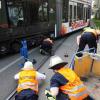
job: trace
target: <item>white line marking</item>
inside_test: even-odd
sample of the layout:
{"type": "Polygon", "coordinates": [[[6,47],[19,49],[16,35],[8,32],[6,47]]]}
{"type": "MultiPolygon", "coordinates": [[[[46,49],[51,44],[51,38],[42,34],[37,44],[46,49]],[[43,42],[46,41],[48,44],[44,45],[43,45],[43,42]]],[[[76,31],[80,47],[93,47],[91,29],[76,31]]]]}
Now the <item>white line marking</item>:
{"type": "Polygon", "coordinates": [[[21,57],[17,59],[11,63],[1,69],[0,68],[0,73],[4,71],[8,68],[12,66],[13,64],[22,59],[22,57],[21,57]]]}
{"type": "MultiPolygon", "coordinates": [[[[20,57],[14,61],[6,66],[4,66],[1,70],[0,68],[0,73],[1,73],[10,67],[14,64],[22,59],[24,57],[20,57]]],[[[28,54],[30,54],[34,51],[36,51],[34,50],[39,48],[34,48],[36,49],[30,50],[28,54]]]]}

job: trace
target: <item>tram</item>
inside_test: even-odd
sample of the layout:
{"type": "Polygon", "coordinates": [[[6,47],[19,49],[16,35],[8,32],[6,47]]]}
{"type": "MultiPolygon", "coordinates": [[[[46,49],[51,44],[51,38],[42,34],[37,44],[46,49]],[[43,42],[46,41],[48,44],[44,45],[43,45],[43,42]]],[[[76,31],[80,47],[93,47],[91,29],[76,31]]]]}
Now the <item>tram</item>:
{"type": "Polygon", "coordinates": [[[0,54],[4,54],[10,51],[18,52],[20,47],[20,44],[21,40],[26,39],[28,42],[28,46],[32,46],[41,43],[42,40],[44,35],[46,36],[50,36],[51,37],[56,38],[60,36],[63,36],[69,33],[82,28],[89,25],[89,22],[91,14],[91,0],[0,0],[0,54]]]}

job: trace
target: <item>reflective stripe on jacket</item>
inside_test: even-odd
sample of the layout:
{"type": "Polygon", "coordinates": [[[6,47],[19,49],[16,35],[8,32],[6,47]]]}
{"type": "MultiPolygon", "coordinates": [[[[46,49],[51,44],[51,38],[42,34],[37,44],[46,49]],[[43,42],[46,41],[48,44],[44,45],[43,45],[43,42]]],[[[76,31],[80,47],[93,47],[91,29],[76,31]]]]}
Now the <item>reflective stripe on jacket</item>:
{"type": "Polygon", "coordinates": [[[38,91],[38,81],[36,79],[36,71],[32,70],[21,70],[23,71],[19,72],[19,78],[18,83],[17,92],[19,92],[25,89],[30,89],[34,90],[34,91],[37,95],[38,91]]]}
{"type": "Polygon", "coordinates": [[[59,88],[63,93],[68,94],[70,99],[73,100],[82,100],[88,96],[86,88],[83,83],[75,73],[75,72],[70,69],[70,68],[61,68],[61,69],[57,71],[59,73],[64,76],[67,80],[68,80],[70,81],[63,86],[59,86],[61,87],[59,88]]]}
{"type": "Polygon", "coordinates": [[[81,34],[85,34],[85,32],[90,32],[95,35],[96,38],[98,38],[98,35],[95,29],[87,29],[81,34]]]}

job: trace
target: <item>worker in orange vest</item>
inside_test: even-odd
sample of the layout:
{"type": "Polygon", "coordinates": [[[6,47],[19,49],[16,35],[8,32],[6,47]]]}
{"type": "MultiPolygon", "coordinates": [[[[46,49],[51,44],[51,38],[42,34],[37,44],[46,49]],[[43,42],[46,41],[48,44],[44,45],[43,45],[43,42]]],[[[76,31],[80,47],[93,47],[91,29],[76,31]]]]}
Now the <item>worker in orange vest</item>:
{"type": "Polygon", "coordinates": [[[100,34],[100,30],[98,30],[90,28],[86,28],[82,34],[78,36],[77,37],[77,43],[79,46],[79,48],[77,52],[83,51],[86,45],[88,45],[91,50],[90,51],[90,52],[94,52],[94,50],[90,48],[94,48],[95,50],[95,54],[97,51],[97,43],[98,37],[100,34]]]}
{"type": "Polygon", "coordinates": [[[15,100],[38,100],[38,80],[44,79],[42,80],[46,79],[46,76],[45,75],[38,72],[33,68],[33,66],[32,62],[28,61],[26,62],[25,62],[24,66],[21,71],[14,76],[15,79],[18,80],[17,95],[15,96],[15,100]]]}
{"type": "Polygon", "coordinates": [[[86,87],[80,79],[73,70],[71,70],[67,65],[66,67],[67,62],[64,62],[60,57],[55,55],[56,56],[52,56],[50,59],[50,63],[49,65],[51,70],[52,68],[55,73],[52,77],[50,83],[50,92],[52,95],[53,96],[57,99],[55,100],[93,100],[88,94],[87,89],[86,87]]]}

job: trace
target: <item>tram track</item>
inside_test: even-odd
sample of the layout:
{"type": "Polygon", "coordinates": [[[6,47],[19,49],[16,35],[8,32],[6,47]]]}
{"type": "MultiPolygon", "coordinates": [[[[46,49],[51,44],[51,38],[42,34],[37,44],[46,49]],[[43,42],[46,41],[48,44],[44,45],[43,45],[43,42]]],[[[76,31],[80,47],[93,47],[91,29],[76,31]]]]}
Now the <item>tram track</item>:
{"type": "MultiPolygon", "coordinates": [[[[69,35],[58,40],[55,40],[55,43],[53,51],[55,54],[56,51],[62,44],[68,37],[68,36],[72,35],[70,33],[69,35]],[[58,44],[58,42],[59,42],[59,43],[58,44]]],[[[36,70],[38,71],[43,65],[50,57],[51,56],[45,56],[43,60],[38,64],[38,68],[36,70]]],[[[7,96],[6,100],[14,100],[14,97],[16,93],[16,89],[13,90],[15,91],[12,91],[8,97],[7,96]]],[[[95,26],[95,25],[94,24],[94,26],[95,26]]]]}
{"type": "MultiPolygon", "coordinates": [[[[67,37],[63,37],[63,38],[61,38],[61,40],[58,40],[58,42],[57,41],[55,41],[55,44],[53,50],[54,54],[57,49],[62,45],[63,42],[68,38],[68,36],[70,36],[69,34],[67,37]],[[59,42],[59,43],[58,42],[59,42]]],[[[51,57],[48,55],[48,56],[44,57],[44,59],[39,63],[39,65],[38,65],[39,67],[36,70],[38,71],[42,66],[51,57]]],[[[14,100],[14,98],[17,92],[16,92],[16,88],[14,89],[15,90],[10,93],[10,95],[6,98],[6,100],[14,100]]]]}

